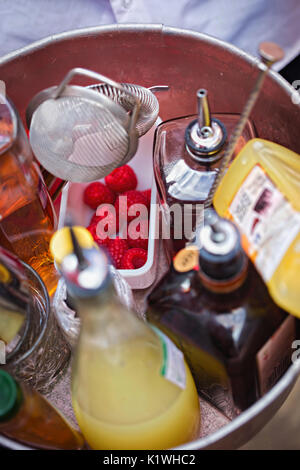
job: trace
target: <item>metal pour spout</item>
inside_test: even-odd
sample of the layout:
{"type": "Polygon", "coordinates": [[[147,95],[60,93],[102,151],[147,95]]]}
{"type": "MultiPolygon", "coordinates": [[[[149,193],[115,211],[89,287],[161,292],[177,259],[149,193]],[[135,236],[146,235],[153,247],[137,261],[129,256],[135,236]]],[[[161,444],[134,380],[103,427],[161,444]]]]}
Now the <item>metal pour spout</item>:
{"type": "Polygon", "coordinates": [[[204,137],[206,136],[202,134],[202,130],[205,128],[210,128],[212,133],[211,124],[211,116],[208,99],[208,94],[206,89],[199,89],[197,92],[197,100],[198,122],[198,132],[204,137]]]}
{"type": "Polygon", "coordinates": [[[199,163],[207,164],[218,160],[221,156],[220,150],[221,150],[226,140],[227,134],[224,124],[216,118],[212,118],[211,115],[208,99],[208,94],[206,89],[199,89],[197,92],[197,119],[194,120],[187,126],[185,136],[186,148],[190,156],[199,163]]]}

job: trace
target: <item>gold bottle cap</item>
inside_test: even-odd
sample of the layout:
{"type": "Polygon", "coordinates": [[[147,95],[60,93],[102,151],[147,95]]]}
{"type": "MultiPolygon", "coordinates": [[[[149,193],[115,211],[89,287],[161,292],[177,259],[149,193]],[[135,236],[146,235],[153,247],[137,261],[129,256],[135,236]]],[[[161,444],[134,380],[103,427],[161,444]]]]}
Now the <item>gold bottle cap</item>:
{"type": "MultiPolygon", "coordinates": [[[[50,244],[50,250],[53,257],[56,262],[59,265],[65,257],[73,252],[73,245],[70,233],[69,227],[63,227],[55,232],[51,239],[50,244]]],[[[90,232],[85,228],[81,226],[74,226],[73,229],[79,244],[83,249],[88,249],[92,248],[95,244],[94,240],[90,232]]]]}
{"type": "Polygon", "coordinates": [[[192,270],[198,267],[199,259],[199,251],[197,246],[195,245],[190,245],[179,251],[174,258],[173,263],[174,269],[179,272],[187,272],[192,270]]]}

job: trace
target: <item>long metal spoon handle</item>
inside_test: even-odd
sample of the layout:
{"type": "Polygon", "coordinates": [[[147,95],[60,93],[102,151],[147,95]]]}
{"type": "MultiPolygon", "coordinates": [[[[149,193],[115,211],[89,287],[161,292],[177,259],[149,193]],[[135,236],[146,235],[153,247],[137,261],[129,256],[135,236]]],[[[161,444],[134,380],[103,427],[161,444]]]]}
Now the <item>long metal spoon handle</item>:
{"type": "Polygon", "coordinates": [[[283,58],[284,54],[283,50],[276,44],[268,42],[260,43],[259,51],[260,57],[262,61],[259,65],[260,72],[259,73],[255,84],[250,94],[237,124],[232,134],[227,147],[224,153],[220,167],[210,191],[207,199],[204,205],[206,208],[210,206],[212,202],[218,186],[231,159],[238,140],[241,135],[258,97],[263,85],[267,72],[272,65],[283,58]]]}

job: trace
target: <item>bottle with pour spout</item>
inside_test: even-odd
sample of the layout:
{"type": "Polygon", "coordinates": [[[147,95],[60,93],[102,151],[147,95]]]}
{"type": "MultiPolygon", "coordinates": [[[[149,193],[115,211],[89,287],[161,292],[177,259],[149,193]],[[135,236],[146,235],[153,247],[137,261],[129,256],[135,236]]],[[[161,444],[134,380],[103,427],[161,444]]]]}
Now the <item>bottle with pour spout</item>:
{"type": "MultiPolygon", "coordinates": [[[[166,250],[173,255],[184,247],[203,212],[203,208],[208,196],[224,154],[224,148],[234,129],[240,117],[238,114],[219,114],[211,115],[208,99],[208,91],[200,88],[197,92],[197,103],[198,111],[197,115],[182,117],[161,123],[156,130],[154,149],[154,171],[165,227],[170,226],[170,238],[168,233],[164,234],[166,250]]],[[[233,158],[249,139],[256,135],[252,123],[248,120],[237,142],[233,158]]]]}
{"type": "Polygon", "coordinates": [[[149,307],[146,316],[149,321],[160,328],[173,339],[183,352],[192,372],[199,391],[230,418],[251,405],[274,385],[291,363],[292,345],[295,338],[295,319],[275,304],[257,271],[242,249],[238,230],[233,223],[217,217],[215,213],[211,212],[207,215],[207,224],[198,231],[196,237],[201,243],[197,262],[198,247],[189,246],[182,250],[175,256],[172,267],[148,299],[149,307]]]}
{"type": "Polygon", "coordinates": [[[176,446],[194,438],[198,430],[200,415],[198,397],[193,379],[181,353],[167,337],[138,318],[119,301],[110,278],[106,253],[95,247],[88,249],[81,249],[71,228],[70,234],[73,238],[74,252],[64,257],[60,265],[60,269],[66,281],[67,288],[75,301],[81,320],[81,328],[72,370],[72,398],[75,415],[84,436],[92,449],[162,449],[176,446]]]}

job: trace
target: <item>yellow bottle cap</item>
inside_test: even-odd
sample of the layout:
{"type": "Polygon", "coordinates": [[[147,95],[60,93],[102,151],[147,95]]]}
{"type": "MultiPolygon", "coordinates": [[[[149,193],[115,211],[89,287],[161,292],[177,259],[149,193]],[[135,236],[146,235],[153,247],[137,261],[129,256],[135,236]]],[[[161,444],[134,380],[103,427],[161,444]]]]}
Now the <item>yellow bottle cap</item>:
{"type": "Polygon", "coordinates": [[[5,284],[9,283],[12,279],[12,277],[8,269],[1,263],[0,264],[0,283],[4,283],[5,284]]]}
{"type": "MultiPolygon", "coordinates": [[[[57,264],[61,264],[62,260],[69,254],[73,253],[73,245],[69,228],[64,226],[62,229],[57,230],[51,239],[50,244],[50,250],[53,257],[57,264]]],[[[94,240],[90,232],[85,228],[81,226],[74,226],[73,229],[77,240],[82,249],[89,249],[95,246],[94,240]]]]}

